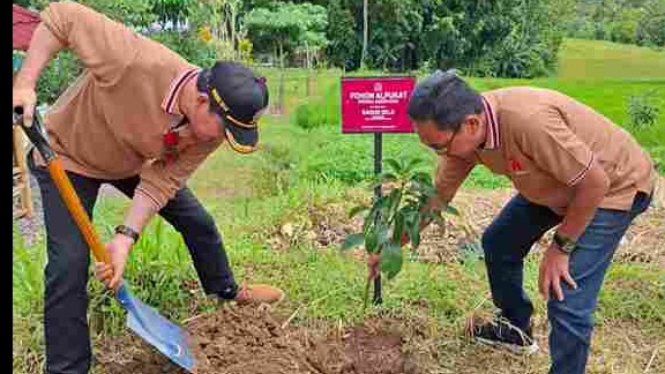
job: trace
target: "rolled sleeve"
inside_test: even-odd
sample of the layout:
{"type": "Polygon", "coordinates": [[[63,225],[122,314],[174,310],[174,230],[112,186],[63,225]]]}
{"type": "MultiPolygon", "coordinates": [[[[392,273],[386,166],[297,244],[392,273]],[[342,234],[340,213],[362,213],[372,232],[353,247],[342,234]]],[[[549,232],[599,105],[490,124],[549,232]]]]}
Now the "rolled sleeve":
{"type": "Polygon", "coordinates": [[[145,167],[141,174],[141,180],[137,187],[136,192],[149,198],[153,203],[155,208],[159,210],[166,205],[167,202],[175,196],[176,192],[184,186],[186,182],[192,174],[215,149],[217,149],[222,141],[202,144],[190,147],[184,152],[182,152],[176,161],[167,164],[160,160],[153,161],[145,167]]]}
{"type": "Polygon", "coordinates": [[[524,121],[524,125],[518,129],[518,143],[526,155],[530,157],[540,169],[550,174],[558,181],[569,186],[573,186],[583,179],[591,167],[595,157],[591,150],[569,127],[559,112],[552,108],[534,113],[528,121],[524,121]]]}
{"type": "Polygon", "coordinates": [[[435,175],[435,184],[438,194],[442,201],[446,203],[450,202],[465,179],[476,164],[476,162],[466,160],[452,156],[442,156],[437,167],[435,175]]]}
{"type": "Polygon", "coordinates": [[[141,38],[134,31],[102,14],[75,2],[64,1],[50,4],[39,14],[42,22],[64,46],[72,51],[99,82],[111,84],[117,80],[123,70],[133,59],[140,49],[141,38]]]}

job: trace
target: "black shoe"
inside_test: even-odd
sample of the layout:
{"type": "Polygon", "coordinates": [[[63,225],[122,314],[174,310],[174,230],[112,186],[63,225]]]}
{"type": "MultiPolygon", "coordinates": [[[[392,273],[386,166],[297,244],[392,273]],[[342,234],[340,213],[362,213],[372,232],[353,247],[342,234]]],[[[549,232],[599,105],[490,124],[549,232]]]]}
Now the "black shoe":
{"type": "Polygon", "coordinates": [[[529,355],[538,351],[538,346],[533,337],[530,326],[525,332],[513,325],[504,318],[498,317],[494,321],[471,327],[471,335],[477,341],[484,344],[505,348],[515,353],[529,355]]]}

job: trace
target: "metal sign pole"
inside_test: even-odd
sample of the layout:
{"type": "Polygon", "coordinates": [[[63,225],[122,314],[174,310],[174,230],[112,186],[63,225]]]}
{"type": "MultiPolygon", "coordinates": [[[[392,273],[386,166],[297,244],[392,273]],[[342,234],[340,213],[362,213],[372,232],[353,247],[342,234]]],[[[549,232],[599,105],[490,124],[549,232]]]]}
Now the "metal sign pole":
{"type": "MultiPolygon", "coordinates": [[[[382,133],[378,132],[374,134],[374,172],[376,176],[380,175],[382,171],[382,133]]],[[[374,289],[373,302],[377,305],[382,303],[381,280],[381,273],[379,269],[374,280],[374,289]]],[[[375,200],[381,198],[382,193],[381,189],[381,185],[377,185],[374,190],[375,200]]]]}

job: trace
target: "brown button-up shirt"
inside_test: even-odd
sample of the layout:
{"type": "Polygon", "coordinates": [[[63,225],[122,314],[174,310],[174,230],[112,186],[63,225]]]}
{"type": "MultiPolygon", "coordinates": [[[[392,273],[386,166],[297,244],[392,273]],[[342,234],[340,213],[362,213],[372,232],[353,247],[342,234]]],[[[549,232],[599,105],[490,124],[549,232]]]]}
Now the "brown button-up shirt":
{"type": "Polygon", "coordinates": [[[522,195],[532,202],[549,207],[563,215],[573,196],[575,184],[585,177],[594,160],[598,162],[607,174],[610,184],[609,190],[600,204],[601,208],[629,210],[637,191],[649,193],[653,191],[657,174],[650,156],[629,133],[586,105],[555,91],[528,87],[511,87],[489,91],[482,94],[487,123],[487,135],[485,143],[472,160],[462,160],[455,157],[443,156],[436,172],[437,188],[444,201],[450,201],[464,179],[475,165],[482,164],[495,173],[507,176],[522,195]]]}
{"type": "Polygon", "coordinates": [[[172,163],[164,160],[164,134],[182,119],[178,103],[182,87],[200,70],[164,46],[82,5],[71,2],[51,3],[40,15],[43,23],[63,45],[70,49],[80,58],[86,70],[57,100],[43,119],[52,147],[61,158],[66,169],[85,176],[107,180],[120,179],[140,174],[141,181],[135,192],[149,197],[157,209],[163,207],[207,156],[220,145],[221,141],[202,143],[195,140],[188,126],[178,127],[180,141],[177,147],[178,156],[172,163]]]}

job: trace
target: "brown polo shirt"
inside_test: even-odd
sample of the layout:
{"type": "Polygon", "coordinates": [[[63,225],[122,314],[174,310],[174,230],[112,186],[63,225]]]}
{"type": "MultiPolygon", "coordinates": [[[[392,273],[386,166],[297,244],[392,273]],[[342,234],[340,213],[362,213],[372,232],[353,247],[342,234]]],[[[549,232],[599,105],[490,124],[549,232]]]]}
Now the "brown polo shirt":
{"type": "Polygon", "coordinates": [[[222,140],[205,143],[196,142],[188,126],[179,127],[178,157],[174,161],[166,162],[163,156],[165,148],[163,135],[182,119],[178,102],[183,85],[195,77],[199,68],[189,63],[169,49],[82,5],[71,2],[51,3],[40,15],[42,21],[61,43],[76,54],[87,69],[56,101],[44,118],[45,125],[52,147],[62,159],[65,169],[86,176],[107,180],[119,179],[140,175],[141,180],[136,192],[150,198],[157,209],[163,207],[207,156],[218,147],[222,140]]]}
{"type": "Polygon", "coordinates": [[[485,143],[472,160],[467,160],[446,156],[442,157],[436,173],[437,188],[444,201],[450,201],[464,179],[475,165],[482,164],[495,173],[507,176],[519,192],[530,201],[549,207],[563,215],[574,195],[574,186],[585,176],[595,159],[606,172],[610,182],[609,190],[600,204],[600,208],[629,210],[637,191],[652,193],[655,184],[656,171],[649,155],[628,132],[591,108],[567,96],[552,90],[527,87],[511,87],[489,91],[482,94],[487,121],[487,135],[485,143]]]}

